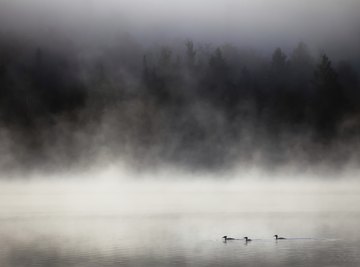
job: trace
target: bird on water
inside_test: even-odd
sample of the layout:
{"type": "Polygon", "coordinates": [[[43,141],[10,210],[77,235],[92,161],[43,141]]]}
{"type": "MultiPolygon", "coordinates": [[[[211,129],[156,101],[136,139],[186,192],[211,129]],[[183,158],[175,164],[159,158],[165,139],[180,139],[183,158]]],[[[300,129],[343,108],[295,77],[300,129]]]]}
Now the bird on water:
{"type": "Polygon", "coordinates": [[[252,241],[252,239],[247,238],[249,237],[244,237],[246,243],[247,242],[252,241]]]}
{"type": "Polygon", "coordinates": [[[236,238],[233,238],[226,236],[221,237],[224,238],[225,241],[230,240],[236,240],[236,238]]]}
{"type": "Polygon", "coordinates": [[[287,238],[281,237],[277,236],[279,235],[274,235],[275,239],[278,240],[283,240],[287,238]]]}

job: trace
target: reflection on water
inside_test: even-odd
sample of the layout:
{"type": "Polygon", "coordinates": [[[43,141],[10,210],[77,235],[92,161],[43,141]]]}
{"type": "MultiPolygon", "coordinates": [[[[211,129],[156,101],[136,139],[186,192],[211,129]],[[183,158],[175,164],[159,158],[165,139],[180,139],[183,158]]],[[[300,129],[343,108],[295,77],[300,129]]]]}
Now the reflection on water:
{"type": "MultiPolygon", "coordinates": [[[[293,205],[294,211],[281,210],[279,202],[269,197],[267,202],[274,207],[275,211],[259,209],[249,212],[249,203],[242,194],[230,193],[221,189],[203,190],[201,194],[195,190],[186,193],[186,197],[181,197],[182,192],[174,192],[175,198],[168,196],[169,192],[161,195],[158,190],[146,192],[145,200],[138,199],[135,192],[120,196],[114,192],[102,193],[101,197],[93,199],[93,205],[88,205],[82,209],[80,203],[84,202],[88,194],[68,194],[63,191],[39,193],[10,190],[3,187],[0,205],[0,267],[17,266],[165,266],[360,266],[360,234],[357,229],[360,221],[360,213],[352,208],[348,210],[315,210],[293,205]],[[136,212],[125,212],[123,208],[116,209],[113,205],[117,202],[120,208],[126,204],[117,201],[127,201],[127,207],[137,207],[136,212]],[[221,236],[225,235],[241,239],[224,242],[221,236]],[[209,199],[213,201],[201,211],[201,204],[209,199]],[[274,240],[274,234],[285,236],[286,240],[274,240]],[[251,238],[252,242],[246,242],[242,239],[245,235],[251,238]],[[148,204],[150,212],[144,212],[148,204]],[[225,211],[219,210],[222,205],[225,211]],[[193,202],[195,207],[188,204],[193,202]],[[100,212],[106,210],[105,214],[100,212]]],[[[308,192],[301,195],[283,194],[284,210],[294,198],[303,198],[304,202],[319,198],[318,192],[308,192]]],[[[352,202],[357,197],[352,194],[344,194],[337,200],[342,200],[346,203],[352,202]]],[[[266,201],[255,201],[254,207],[261,204],[265,205],[266,201]]],[[[324,193],[323,198],[330,201],[334,198],[324,193]]]]}

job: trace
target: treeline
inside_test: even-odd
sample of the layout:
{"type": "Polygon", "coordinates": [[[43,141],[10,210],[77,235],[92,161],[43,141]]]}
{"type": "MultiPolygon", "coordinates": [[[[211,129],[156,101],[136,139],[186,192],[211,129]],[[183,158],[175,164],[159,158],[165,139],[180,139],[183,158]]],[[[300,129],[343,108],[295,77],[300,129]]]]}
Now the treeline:
{"type": "Polygon", "coordinates": [[[11,166],[12,160],[31,165],[39,163],[76,164],[76,159],[86,158],[103,150],[108,158],[121,157],[139,165],[160,162],[203,168],[225,167],[238,162],[259,162],[271,165],[296,161],[311,163],[324,161],[341,162],[357,159],[357,153],[349,148],[359,146],[360,120],[360,91],[357,72],[349,62],[332,62],[325,53],[314,57],[305,43],[301,43],[288,55],[279,47],[268,57],[250,49],[240,49],[230,45],[215,47],[208,45],[196,45],[190,40],[184,44],[164,47],[158,46],[144,48],[128,37],[107,45],[73,45],[55,42],[42,46],[2,37],[0,41],[0,122],[3,141],[12,157],[1,163],[1,167],[11,166]]]}

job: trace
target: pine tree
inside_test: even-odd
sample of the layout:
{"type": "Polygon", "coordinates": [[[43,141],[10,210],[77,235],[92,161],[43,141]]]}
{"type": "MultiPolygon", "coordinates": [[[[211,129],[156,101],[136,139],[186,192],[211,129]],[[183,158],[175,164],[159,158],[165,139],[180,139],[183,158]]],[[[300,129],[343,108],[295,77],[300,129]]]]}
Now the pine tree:
{"type": "Polygon", "coordinates": [[[332,65],[331,61],[326,54],[323,54],[319,63],[314,73],[315,99],[315,109],[316,127],[321,136],[325,138],[332,138],[336,133],[336,128],[343,116],[346,104],[343,92],[338,82],[338,76],[332,65]]]}

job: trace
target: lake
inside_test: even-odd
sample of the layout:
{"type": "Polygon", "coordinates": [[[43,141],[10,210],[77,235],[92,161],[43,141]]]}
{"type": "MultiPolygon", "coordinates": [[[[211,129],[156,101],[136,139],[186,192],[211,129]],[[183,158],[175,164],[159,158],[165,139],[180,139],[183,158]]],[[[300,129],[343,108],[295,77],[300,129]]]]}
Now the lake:
{"type": "Polygon", "coordinates": [[[23,183],[19,182],[3,183],[0,190],[0,266],[62,266],[180,266],[360,266],[360,213],[358,205],[360,199],[358,186],[336,183],[326,184],[310,182],[306,183],[271,184],[262,187],[258,184],[245,183],[181,182],[163,182],[155,183],[150,181],[131,183],[37,182],[23,183]],[[220,238],[225,235],[241,239],[227,242],[220,238]],[[287,240],[274,240],[273,234],[287,237],[287,240]],[[253,241],[246,243],[243,239],[246,235],[253,241]]]}

